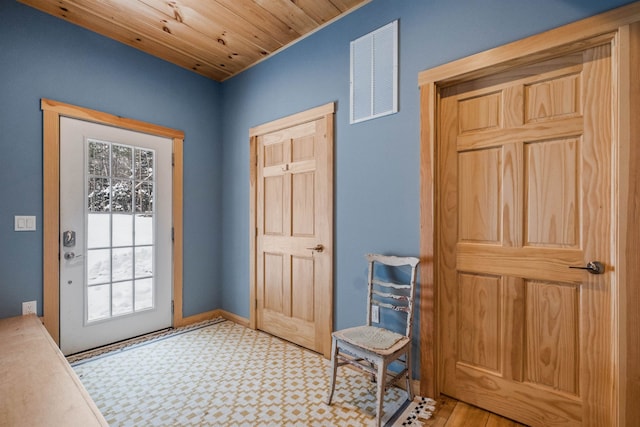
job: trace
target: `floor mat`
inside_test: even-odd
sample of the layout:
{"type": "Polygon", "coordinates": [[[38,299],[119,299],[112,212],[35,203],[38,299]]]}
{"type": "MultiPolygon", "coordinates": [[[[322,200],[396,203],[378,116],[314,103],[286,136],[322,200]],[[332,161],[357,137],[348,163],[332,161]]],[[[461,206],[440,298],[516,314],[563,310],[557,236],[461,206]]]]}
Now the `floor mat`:
{"type": "Polygon", "coordinates": [[[418,427],[423,426],[425,422],[431,418],[435,409],[436,402],[432,399],[419,396],[416,396],[413,401],[408,403],[398,415],[394,419],[389,422],[389,425],[396,427],[411,426],[418,427]]]}
{"type": "Polygon", "coordinates": [[[129,339],[95,349],[93,349],[67,356],[66,357],[67,361],[73,366],[104,355],[110,355],[116,352],[134,348],[137,346],[151,343],[158,340],[181,334],[225,321],[223,317],[207,320],[178,328],[169,328],[129,339]]]}

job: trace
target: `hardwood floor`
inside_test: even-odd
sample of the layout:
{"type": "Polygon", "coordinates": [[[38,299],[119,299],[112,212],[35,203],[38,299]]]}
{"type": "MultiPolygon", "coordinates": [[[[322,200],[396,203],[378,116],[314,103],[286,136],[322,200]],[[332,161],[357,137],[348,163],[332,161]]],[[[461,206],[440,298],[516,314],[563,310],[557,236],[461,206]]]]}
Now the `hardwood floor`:
{"type": "Polygon", "coordinates": [[[432,417],[428,420],[423,422],[425,426],[434,427],[516,427],[524,425],[492,413],[445,396],[442,396],[437,399],[436,411],[432,417]]]}

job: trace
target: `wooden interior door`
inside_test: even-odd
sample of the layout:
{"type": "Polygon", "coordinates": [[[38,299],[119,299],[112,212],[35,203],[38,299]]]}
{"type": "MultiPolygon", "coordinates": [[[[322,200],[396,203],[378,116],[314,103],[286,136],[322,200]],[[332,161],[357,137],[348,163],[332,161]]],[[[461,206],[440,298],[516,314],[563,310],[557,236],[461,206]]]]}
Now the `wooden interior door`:
{"type": "Polygon", "coordinates": [[[613,425],[612,289],[611,220],[616,201],[612,186],[612,66],[610,45],[604,45],[442,89],[439,105],[439,137],[437,148],[436,233],[437,247],[436,278],[439,284],[440,383],[443,393],[532,426],[613,425]],[[605,269],[601,275],[569,267],[586,265],[589,261],[600,261],[605,269]]]}
{"type": "Polygon", "coordinates": [[[332,329],[332,226],[333,211],[332,198],[332,138],[328,137],[333,127],[329,117],[320,118],[262,134],[257,137],[257,205],[256,238],[257,328],[326,355],[330,354],[330,336],[332,329]]]}

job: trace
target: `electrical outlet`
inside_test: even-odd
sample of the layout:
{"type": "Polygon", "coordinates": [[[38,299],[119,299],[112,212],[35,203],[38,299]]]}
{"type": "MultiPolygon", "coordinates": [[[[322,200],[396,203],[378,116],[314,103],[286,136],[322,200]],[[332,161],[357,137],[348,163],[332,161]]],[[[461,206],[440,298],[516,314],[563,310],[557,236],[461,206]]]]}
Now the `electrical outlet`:
{"type": "Polygon", "coordinates": [[[378,323],[380,322],[379,315],[379,306],[377,305],[372,305],[371,308],[371,319],[373,323],[378,323]]]}
{"type": "Polygon", "coordinates": [[[30,301],[26,302],[22,302],[22,315],[37,314],[37,301],[30,301]]]}

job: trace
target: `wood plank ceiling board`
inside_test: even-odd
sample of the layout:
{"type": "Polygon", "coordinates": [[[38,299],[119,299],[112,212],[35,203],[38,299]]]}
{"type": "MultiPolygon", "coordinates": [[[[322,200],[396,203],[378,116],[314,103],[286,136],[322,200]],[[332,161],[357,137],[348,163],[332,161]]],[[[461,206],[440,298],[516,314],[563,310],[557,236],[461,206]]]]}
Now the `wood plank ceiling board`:
{"type": "Polygon", "coordinates": [[[222,81],[233,76],[323,27],[366,4],[372,0],[17,0],[22,3],[190,70],[217,81],[222,81]]]}

